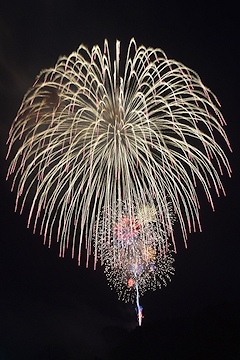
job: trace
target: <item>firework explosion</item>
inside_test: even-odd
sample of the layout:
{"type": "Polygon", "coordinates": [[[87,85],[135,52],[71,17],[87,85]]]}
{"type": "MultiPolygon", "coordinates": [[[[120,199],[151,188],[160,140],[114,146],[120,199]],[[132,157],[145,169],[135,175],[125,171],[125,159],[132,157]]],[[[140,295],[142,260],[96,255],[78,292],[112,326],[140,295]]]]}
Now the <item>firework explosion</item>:
{"type": "MultiPolygon", "coordinates": [[[[17,191],[15,212],[19,206],[21,213],[28,198],[32,199],[29,213],[28,226],[32,223],[34,233],[38,229],[50,247],[54,233],[60,244],[60,256],[64,256],[66,248],[71,247],[73,258],[77,248],[78,260],[80,265],[82,246],[86,247],[88,267],[90,253],[94,247],[94,267],[96,268],[102,230],[101,215],[104,209],[111,209],[115,215],[113,222],[113,236],[119,238],[119,243],[136,243],[143,226],[146,237],[148,225],[156,215],[146,208],[157,209],[159,220],[155,225],[157,248],[165,247],[170,238],[176,253],[176,246],[173,233],[169,201],[181,228],[186,247],[187,231],[196,231],[197,225],[201,231],[199,216],[199,200],[195,189],[198,183],[202,186],[213,208],[210,186],[214,187],[218,195],[224,189],[219,176],[222,172],[221,163],[231,175],[230,165],[222,149],[216,142],[214,132],[220,134],[230,148],[229,142],[223,128],[225,121],[219,109],[220,105],[216,97],[202,82],[198,74],[177,61],[168,59],[162,50],[137,46],[135,40],[131,38],[122,77],[120,74],[120,42],[116,40],[116,58],[112,64],[107,40],[105,40],[103,53],[99,46],[94,46],[90,52],[83,44],[68,57],[60,57],[54,68],[42,71],[31,88],[26,94],[10,130],[8,142],[9,146],[8,153],[14,153],[7,176],[13,175],[12,191],[16,185],[17,191]],[[131,214],[131,203],[138,204],[137,214],[131,214]],[[127,212],[122,207],[122,203],[129,204],[127,212]]],[[[160,255],[156,249],[156,259],[160,255]]]]}
{"type": "MultiPolygon", "coordinates": [[[[171,280],[169,275],[174,275],[174,269],[172,265],[174,261],[172,254],[171,246],[166,239],[165,232],[159,219],[158,214],[155,208],[148,206],[138,209],[136,205],[124,203],[121,206],[122,212],[120,215],[117,207],[117,214],[114,213],[115,209],[104,209],[100,223],[100,230],[98,234],[98,257],[105,269],[105,273],[109,284],[111,288],[116,290],[119,299],[121,300],[134,302],[136,300],[139,325],[141,325],[142,311],[140,318],[139,313],[140,308],[139,299],[147,290],[155,290],[167,285],[167,280],[171,280]],[[131,217],[129,217],[129,210],[131,207],[131,217]],[[117,223],[114,222],[117,217],[118,219],[117,223]],[[148,209],[148,214],[145,213],[148,209]]],[[[174,221],[174,217],[172,217],[172,222],[174,221]]]]}
{"type": "MultiPolygon", "coordinates": [[[[134,299],[134,291],[128,292],[132,287],[128,283],[137,284],[140,286],[139,293],[141,295],[150,288],[154,290],[163,284],[166,285],[165,278],[161,276],[167,272],[165,264],[171,265],[174,260],[171,256],[172,251],[168,250],[172,245],[166,240],[166,235],[161,222],[158,217],[157,212],[155,217],[147,220],[141,221],[137,216],[138,212],[135,205],[131,205],[124,202],[121,207],[122,213],[119,214],[119,209],[105,209],[102,214],[102,218],[100,222],[100,230],[98,234],[98,257],[105,269],[109,281],[116,289],[121,299],[128,301],[134,299]],[[129,208],[131,208],[131,219],[129,216],[129,208]],[[119,220],[115,223],[116,216],[119,220]]],[[[175,218],[172,215],[172,224],[175,218]]],[[[173,268],[169,269],[171,275],[173,268]]]]}

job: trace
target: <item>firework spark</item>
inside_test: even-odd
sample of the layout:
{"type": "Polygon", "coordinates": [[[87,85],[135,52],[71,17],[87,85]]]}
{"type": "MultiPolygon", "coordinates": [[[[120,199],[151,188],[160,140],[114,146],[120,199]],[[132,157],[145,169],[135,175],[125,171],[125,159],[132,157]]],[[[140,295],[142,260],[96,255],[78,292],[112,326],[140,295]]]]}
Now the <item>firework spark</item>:
{"type": "MultiPolygon", "coordinates": [[[[77,247],[79,265],[83,243],[87,252],[87,267],[94,237],[94,263],[96,267],[101,213],[103,209],[114,209],[116,224],[122,213],[121,205],[123,201],[127,204],[139,203],[139,224],[144,222],[144,206],[156,206],[166,241],[170,237],[176,251],[170,212],[168,205],[169,200],[181,227],[185,244],[187,239],[187,231],[196,230],[197,223],[200,229],[199,202],[195,188],[198,182],[202,186],[213,208],[212,196],[209,189],[212,184],[219,196],[219,190],[225,191],[218,173],[222,173],[221,164],[231,173],[230,165],[223,151],[216,141],[214,133],[219,133],[230,147],[229,142],[223,128],[225,121],[219,109],[220,105],[216,97],[202,82],[196,73],[177,61],[168,59],[162,50],[137,46],[135,40],[131,38],[122,77],[120,74],[120,42],[116,41],[116,58],[112,64],[107,40],[105,40],[103,53],[97,45],[90,52],[83,44],[68,57],[60,57],[54,68],[41,71],[32,87],[26,94],[9,133],[9,152],[14,153],[7,176],[13,175],[12,189],[17,186],[16,206],[22,211],[27,199],[31,199],[28,224],[33,223],[33,232],[38,228],[49,246],[54,233],[60,243],[60,256],[64,256],[65,248],[72,246],[72,257],[77,247]]],[[[162,247],[162,236],[159,232],[158,248],[162,247]]],[[[133,219],[130,205],[126,217],[133,219]]],[[[149,213],[150,219],[155,214],[149,213]]]]}

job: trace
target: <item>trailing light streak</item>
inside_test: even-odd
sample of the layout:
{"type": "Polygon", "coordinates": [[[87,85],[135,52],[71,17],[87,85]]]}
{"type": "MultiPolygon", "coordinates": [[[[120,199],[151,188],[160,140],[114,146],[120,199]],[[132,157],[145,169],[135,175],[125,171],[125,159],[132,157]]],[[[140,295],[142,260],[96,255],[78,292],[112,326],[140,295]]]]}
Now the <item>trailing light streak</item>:
{"type": "Polygon", "coordinates": [[[136,303],[137,307],[136,310],[138,318],[138,323],[140,327],[142,323],[143,314],[142,313],[143,309],[141,305],[139,303],[139,297],[138,286],[136,283],[136,294],[137,292],[136,299],[136,303]]]}

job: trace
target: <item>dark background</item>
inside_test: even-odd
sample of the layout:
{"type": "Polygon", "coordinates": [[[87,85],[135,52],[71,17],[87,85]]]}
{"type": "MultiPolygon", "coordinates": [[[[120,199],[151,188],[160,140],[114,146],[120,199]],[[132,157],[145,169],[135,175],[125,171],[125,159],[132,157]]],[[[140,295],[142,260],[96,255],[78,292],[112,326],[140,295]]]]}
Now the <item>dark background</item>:
{"type": "Polygon", "coordinates": [[[240,359],[240,292],[239,189],[239,16],[233,1],[184,2],[180,1],[102,1],[10,1],[1,1],[0,12],[0,170],[1,207],[0,272],[0,360],[5,359],[51,359],[67,360],[87,359],[240,359]],[[103,40],[107,38],[113,50],[116,38],[120,40],[122,61],[130,39],[134,36],[139,45],[161,47],[169,57],[178,60],[199,73],[204,84],[216,94],[222,105],[222,112],[228,124],[226,130],[233,149],[232,155],[222,140],[221,144],[229,158],[233,171],[231,180],[225,173],[222,179],[228,197],[213,195],[216,212],[213,212],[202,191],[198,188],[201,205],[201,220],[203,232],[189,235],[188,250],[184,249],[183,242],[176,226],[178,250],[175,263],[176,275],[165,289],[147,293],[141,300],[145,316],[142,328],[138,328],[133,305],[118,301],[117,296],[108,286],[101,267],[96,271],[77,266],[76,260],[60,259],[56,243],[49,249],[42,244],[42,238],[26,228],[27,214],[14,213],[15,193],[10,193],[11,181],[5,181],[8,163],[4,160],[7,148],[5,144],[11,124],[20,106],[23,95],[32,84],[41,69],[54,66],[59,55],[69,55],[82,42],[90,48],[96,44],[103,46],[103,40]]]}

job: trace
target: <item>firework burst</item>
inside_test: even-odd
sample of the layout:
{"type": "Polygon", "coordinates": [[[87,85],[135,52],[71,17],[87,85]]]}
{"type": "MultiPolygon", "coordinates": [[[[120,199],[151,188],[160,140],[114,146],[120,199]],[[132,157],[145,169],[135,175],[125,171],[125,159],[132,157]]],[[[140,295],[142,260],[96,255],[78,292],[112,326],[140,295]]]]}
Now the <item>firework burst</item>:
{"type": "MultiPolygon", "coordinates": [[[[174,275],[174,269],[172,265],[174,261],[173,255],[172,244],[167,240],[167,235],[159,218],[157,211],[149,206],[145,206],[151,214],[157,214],[148,219],[144,218],[144,222],[135,216],[144,213],[144,209],[140,208],[135,204],[128,204],[124,202],[116,208],[110,209],[104,209],[99,224],[98,243],[98,257],[104,267],[106,276],[110,287],[116,290],[119,300],[129,301],[139,303],[139,298],[148,290],[155,290],[167,285],[167,281],[171,281],[170,275],[174,275]],[[129,209],[131,209],[131,219],[129,216],[129,209]],[[121,213],[118,212],[121,207],[121,213]]],[[[172,215],[172,224],[175,218],[172,215]]]]}
{"type": "MultiPolygon", "coordinates": [[[[168,202],[170,201],[181,227],[185,244],[188,232],[200,227],[198,197],[195,189],[197,182],[202,185],[209,201],[213,208],[212,197],[209,189],[212,184],[219,196],[219,190],[224,191],[219,175],[222,171],[221,164],[225,166],[230,176],[231,171],[227,158],[215,139],[214,133],[220,133],[230,148],[227,137],[223,129],[225,122],[219,109],[220,105],[216,97],[203,83],[196,73],[177,61],[168,59],[162,50],[139,46],[131,39],[122,76],[119,71],[120,57],[120,42],[116,41],[116,59],[111,62],[108,43],[105,39],[103,53],[97,45],[90,51],[82,45],[68,57],[60,57],[54,68],[41,71],[32,87],[26,94],[9,133],[9,152],[14,153],[7,176],[13,175],[12,189],[17,186],[16,206],[22,211],[27,198],[31,199],[28,227],[32,221],[34,233],[37,227],[49,246],[54,233],[60,243],[60,256],[64,256],[65,248],[71,246],[73,256],[77,247],[79,265],[83,243],[87,252],[87,267],[94,237],[95,265],[97,260],[101,210],[111,208],[119,219],[116,209],[122,214],[121,203],[138,203],[141,210],[147,204],[156,208],[166,237],[170,237],[176,251],[168,202]]],[[[131,219],[131,205],[126,216],[131,219]]],[[[144,211],[139,210],[139,218],[144,217],[144,211]]]]}

